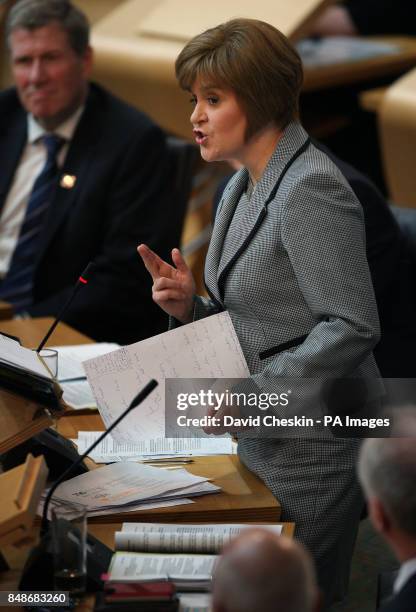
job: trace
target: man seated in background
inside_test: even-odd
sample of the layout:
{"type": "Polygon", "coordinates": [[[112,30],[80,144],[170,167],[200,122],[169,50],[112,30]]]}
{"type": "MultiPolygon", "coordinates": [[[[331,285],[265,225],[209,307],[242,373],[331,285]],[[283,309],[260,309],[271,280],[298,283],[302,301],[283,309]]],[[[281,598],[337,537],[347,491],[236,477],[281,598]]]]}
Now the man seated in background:
{"type": "Polygon", "coordinates": [[[213,578],[212,590],[213,600],[213,612],[319,612],[320,600],[312,558],[301,544],[288,538],[274,534],[266,529],[253,528],[246,530],[226,547],[218,562],[213,578]]]}
{"type": "Polygon", "coordinates": [[[394,433],[397,437],[386,439],[367,439],[362,446],[359,460],[358,473],[367,501],[371,521],[390,546],[400,562],[401,566],[395,583],[392,599],[382,608],[382,612],[413,612],[416,608],[416,415],[416,405],[407,413],[400,415],[399,424],[394,433]]]}
{"type": "Polygon", "coordinates": [[[93,59],[89,39],[89,25],[84,14],[66,0],[20,0],[10,11],[5,25],[15,87],[0,93],[0,299],[13,304],[15,313],[32,316],[55,316],[69,297],[80,274],[92,259],[97,267],[88,285],[83,287],[64,317],[65,321],[97,340],[115,341],[124,344],[158,333],[166,328],[162,311],[153,304],[147,272],[137,261],[136,244],[146,242],[166,258],[180,237],[171,230],[172,220],[167,190],[169,179],[169,158],[164,134],[147,116],[126,104],[89,80],[93,59]]]}
{"type": "Polygon", "coordinates": [[[319,36],[344,35],[344,36],[394,34],[416,35],[416,4],[414,0],[347,0],[326,8],[312,24],[309,34],[319,36]]]}

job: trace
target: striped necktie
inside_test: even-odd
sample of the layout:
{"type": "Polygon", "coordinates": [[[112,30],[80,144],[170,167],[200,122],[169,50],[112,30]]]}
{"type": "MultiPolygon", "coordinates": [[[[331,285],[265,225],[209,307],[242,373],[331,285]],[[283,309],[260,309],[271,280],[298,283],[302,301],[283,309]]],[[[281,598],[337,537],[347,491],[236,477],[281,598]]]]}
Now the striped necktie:
{"type": "Polygon", "coordinates": [[[56,188],[59,171],[56,158],[64,142],[63,138],[54,134],[47,134],[42,137],[42,141],[47,151],[46,163],[35,181],[30,195],[23,223],[21,227],[19,237],[13,254],[8,272],[0,284],[0,299],[12,304],[16,313],[33,303],[33,286],[35,265],[39,248],[39,240],[48,208],[51,202],[56,188]]]}

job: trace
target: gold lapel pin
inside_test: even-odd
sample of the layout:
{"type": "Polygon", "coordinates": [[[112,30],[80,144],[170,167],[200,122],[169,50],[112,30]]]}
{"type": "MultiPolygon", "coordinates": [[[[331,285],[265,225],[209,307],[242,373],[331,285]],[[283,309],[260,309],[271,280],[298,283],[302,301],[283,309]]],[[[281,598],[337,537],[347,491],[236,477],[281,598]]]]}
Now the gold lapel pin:
{"type": "Polygon", "coordinates": [[[71,189],[75,186],[77,178],[73,175],[65,174],[61,177],[60,184],[60,186],[65,189],[71,189]]]}

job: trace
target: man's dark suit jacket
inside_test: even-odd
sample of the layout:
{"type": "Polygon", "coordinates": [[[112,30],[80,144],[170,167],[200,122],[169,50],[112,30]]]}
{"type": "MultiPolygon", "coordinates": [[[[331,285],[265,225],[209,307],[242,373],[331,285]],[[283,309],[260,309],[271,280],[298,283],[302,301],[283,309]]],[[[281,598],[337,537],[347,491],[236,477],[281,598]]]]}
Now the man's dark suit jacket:
{"type": "Polygon", "coordinates": [[[414,0],[346,0],[344,3],[346,8],[360,35],[402,34],[411,35],[416,35],[416,4],[414,0]]]}
{"type": "MultiPolygon", "coordinates": [[[[416,335],[416,287],[414,279],[415,271],[407,241],[386,201],[376,187],[368,178],[351,166],[337,158],[327,148],[320,146],[339,167],[362,205],[365,219],[367,257],[371,274],[378,307],[381,330],[381,339],[373,352],[383,378],[416,378],[416,361],[415,357],[416,335]]],[[[394,400],[399,401],[397,395],[394,400]]]]}
{"type": "MultiPolygon", "coordinates": [[[[129,343],[162,331],[168,327],[162,311],[151,301],[151,279],[137,255],[136,246],[143,241],[164,258],[168,257],[171,248],[179,243],[178,230],[172,232],[172,208],[168,199],[169,163],[164,134],[147,116],[119,100],[100,87],[92,84],[83,114],[74,134],[61,173],[76,176],[76,184],[71,190],[58,186],[43,230],[34,279],[34,304],[26,310],[33,316],[55,316],[70,294],[79,275],[92,259],[98,266],[88,286],[83,286],[63,320],[95,339],[129,343]]],[[[0,94],[0,215],[27,137],[27,117],[13,88],[0,94]]]]}
{"type": "MultiPolygon", "coordinates": [[[[314,145],[324,151],[339,168],[362,205],[365,219],[366,239],[366,252],[376,297],[381,328],[381,339],[373,352],[382,377],[399,378],[416,378],[416,361],[415,357],[416,335],[416,303],[414,270],[406,240],[387,203],[374,184],[361,173],[335,156],[326,147],[315,141],[314,145]]],[[[228,181],[226,180],[220,185],[215,198],[214,207],[218,205],[223,189],[228,181]]]]}
{"type": "Polygon", "coordinates": [[[386,605],[380,608],[380,612],[415,612],[416,608],[416,575],[413,575],[405,584],[398,594],[394,596],[386,605]]]}

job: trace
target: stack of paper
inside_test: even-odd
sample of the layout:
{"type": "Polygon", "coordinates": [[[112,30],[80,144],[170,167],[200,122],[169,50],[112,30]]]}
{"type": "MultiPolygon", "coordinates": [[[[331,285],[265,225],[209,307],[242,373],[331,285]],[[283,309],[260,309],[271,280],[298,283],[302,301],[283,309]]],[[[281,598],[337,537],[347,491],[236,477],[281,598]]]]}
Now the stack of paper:
{"type": "Polygon", "coordinates": [[[116,551],[137,552],[146,552],[183,553],[187,552],[216,554],[221,552],[224,546],[228,544],[244,530],[255,527],[269,530],[277,535],[281,535],[283,525],[263,524],[177,524],[124,522],[122,526],[122,530],[115,533],[115,547],[116,551]]]}
{"type": "MultiPolygon", "coordinates": [[[[173,581],[179,590],[203,590],[209,588],[216,558],[225,545],[247,528],[261,525],[228,524],[185,524],[123,523],[122,531],[115,534],[115,553],[110,566],[109,581],[144,581],[165,579],[173,581]]],[[[281,535],[282,525],[262,525],[261,527],[268,529],[277,535],[281,535]]]]}
{"type": "Polygon", "coordinates": [[[136,463],[115,463],[108,466],[82,474],[61,484],[57,489],[52,499],[52,505],[69,506],[68,515],[71,514],[71,504],[84,505],[87,509],[88,516],[107,515],[139,509],[143,503],[161,503],[171,505],[172,500],[177,500],[221,491],[219,487],[208,482],[207,478],[192,475],[185,470],[167,471],[150,466],[136,463]]]}
{"type": "MultiPolygon", "coordinates": [[[[120,461],[139,461],[145,459],[158,459],[176,457],[185,457],[230,454],[235,454],[236,445],[230,437],[202,438],[154,438],[146,440],[139,440],[135,443],[128,442],[124,443],[119,443],[109,434],[92,452],[89,456],[97,463],[110,463],[120,461]]],[[[83,454],[103,432],[78,431],[78,439],[74,441],[78,448],[78,453],[83,454]]]]}
{"type": "Polygon", "coordinates": [[[92,344],[59,346],[50,347],[58,351],[58,380],[63,391],[63,399],[68,406],[74,409],[97,408],[96,402],[92,393],[91,388],[86,378],[86,374],[82,362],[98,356],[104,355],[121,347],[117,344],[113,343],[90,343],[92,344]]]}
{"type": "Polygon", "coordinates": [[[175,584],[178,590],[188,590],[201,591],[209,589],[217,555],[164,554],[157,555],[151,554],[125,553],[117,552],[113,556],[109,570],[109,581],[116,582],[128,582],[170,580],[175,584]]]}

